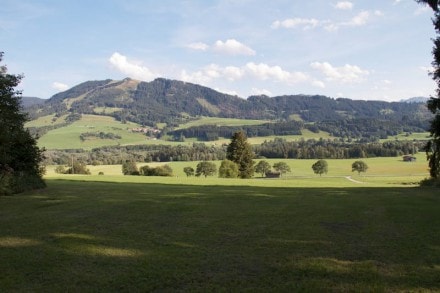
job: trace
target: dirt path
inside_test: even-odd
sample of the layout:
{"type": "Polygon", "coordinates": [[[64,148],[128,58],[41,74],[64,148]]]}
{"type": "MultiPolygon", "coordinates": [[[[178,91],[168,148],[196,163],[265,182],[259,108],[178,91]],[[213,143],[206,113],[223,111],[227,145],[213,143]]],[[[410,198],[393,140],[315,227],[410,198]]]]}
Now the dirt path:
{"type": "Polygon", "coordinates": [[[345,178],[350,181],[358,184],[364,184],[364,182],[358,181],[354,179],[351,178],[351,176],[346,176],[345,178]]]}

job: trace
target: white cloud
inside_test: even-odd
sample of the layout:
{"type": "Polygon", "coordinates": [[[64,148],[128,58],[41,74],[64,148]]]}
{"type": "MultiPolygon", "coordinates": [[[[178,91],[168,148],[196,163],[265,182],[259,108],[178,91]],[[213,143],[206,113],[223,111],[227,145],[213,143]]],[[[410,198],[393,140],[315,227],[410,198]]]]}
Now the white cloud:
{"type": "Polygon", "coordinates": [[[320,88],[324,88],[326,87],[324,82],[323,82],[319,80],[314,80],[313,82],[312,80],[312,85],[315,87],[320,88]]]}
{"type": "Polygon", "coordinates": [[[245,55],[252,56],[257,55],[255,51],[249,47],[234,39],[229,39],[224,42],[220,40],[216,41],[214,45],[213,46],[213,50],[218,52],[227,54],[232,55],[245,55]]]}
{"type": "Polygon", "coordinates": [[[302,29],[309,29],[314,28],[320,25],[320,24],[319,20],[312,18],[308,19],[302,18],[293,18],[291,19],[286,19],[282,21],[277,20],[272,23],[271,28],[275,29],[282,28],[294,28],[299,26],[304,28],[302,29]]]}
{"type": "MultiPolygon", "coordinates": [[[[232,82],[245,78],[254,78],[258,80],[278,82],[282,82],[286,84],[290,84],[301,83],[310,81],[310,77],[306,74],[301,72],[290,72],[283,69],[279,66],[273,66],[263,63],[258,64],[250,62],[241,67],[233,66],[229,66],[223,67],[216,64],[211,64],[194,72],[190,73],[183,69],[179,78],[187,82],[199,83],[205,85],[209,85],[213,80],[220,79],[225,79],[232,82]]],[[[315,86],[322,86],[318,83],[315,83],[315,86]]]]}
{"type": "Polygon", "coordinates": [[[270,91],[266,89],[252,88],[251,93],[251,95],[257,95],[255,96],[262,95],[270,96],[274,95],[270,91]]]}
{"type": "Polygon", "coordinates": [[[341,2],[336,2],[338,3],[334,6],[336,9],[343,10],[351,10],[353,7],[353,3],[348,1],[339,1],[341,2]]]}
{"type": "Polygon", "coordinates": [[[370,17],[370,12],[366,11],[362,11],[357,15],[352,18],[349,22],[345,23],[343,23],[343,25],[352,26],[361,26],[365,25],[370,17]]]}
{"type": "MultiPolygon", "coordinates": [[[[271,26],[272,29],[276,29],[280,28],[291,29],[300,27],[305,30],[321,27],[328,31],[337,31],[341,26],[350,27],[354,27],[363,26],[367,24],[372,18],[372,16],[379,17],[384,15],[383,11],[377,10],[375,11],[362,11],[357,14],[347,21],[343,22],[337,22],[330,20],[320,20],[313,18],[296,18],[281,20],[283,21],[278,20],[274,21],[271,26]]],[[[345,3],[350,3],[352,2],[338,2],[338,4],[341,3],[341,8],[344,5],[349,6],[345,3]]]]}
{"type": "Polygon", "coordinates": [[[53,88],[61,92],[65,91],[70,88],[69,87],[69,86],[63,83],[57,82],[53,82],[52,84],[52,88],[53,88]]]}
{"type": "Polygon", "coordinates": [[[186,46],[191,49],[196,50],[205,51],[209,49],[209,45],[206,44],[202,42],[197,42],[189,44],[186,46]]]}
{"type": "Polygon", "coordinates": [[[197,83],[205,85],[208,85],[212,80],[224,78],[230,81],[235,81],[242,78],[245,73],[243,69],[238,67],[232,66],[222,67],[216,64],[211,64],[199,70],[189,74],[186,70],[182,70],[180,77],[183,81],[197,83]]]}
{"type": "Polygon", "coordinates": [[[366,76],[370,74],[369,71],[361,69],[359,66],[347,64],[341,67],[333,67],[330,63],[326,62],[320,63],[322,62],[314,62],[309,65],[313,68],[317,70],[325,76],[328,81],[334,81],[342,83],[354,83],[363,81],[366,76]]]}
{"type": "Polygon", "coordinates": [[[150,69],[144,66],[128,61],[127,57],[117,52],[115,52],[109,59],[110,64],[119,71],[132,78],[137,79],[144,81],[149,81],[157,77],[150,69]]]}
{"type": "Polygon", "coordinates": [[[186,45],[186,47],[193,50],[204,51],[211,50],[220,53],[230,55],[243,55],[252,56],[256,55],[256,51],[240,42],[234,39],[229,39],[225,41],[218,40],[211,46],[205,43],[201,42],[197,42],[186,45]]]}
{"type": "Polygon", "coordinates": [[[268,80],[268,79],[280,82],[291,83],[306,82],[309,78],[307,75],[301,72],[289,72],[284,70],[279,66],[270,66],[264,63],[256,64],[252,62],[246,64],[245,69],[249,74],[261,80],[268,80]]]}

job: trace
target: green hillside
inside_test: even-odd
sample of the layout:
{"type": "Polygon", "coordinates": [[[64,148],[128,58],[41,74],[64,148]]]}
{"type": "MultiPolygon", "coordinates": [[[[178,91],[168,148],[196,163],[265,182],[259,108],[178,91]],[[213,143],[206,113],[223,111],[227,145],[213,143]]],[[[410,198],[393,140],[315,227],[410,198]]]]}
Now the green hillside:
{"type": "Polygon", "coordinates": [[[102,146],[113,145],[136,144],[144,144],[147,140],[147,136],[137,133],[132,133],[129,129],[139,127],[139,125],[134,123],[129,122],[125,124],[117,121],[112,117],[107,116],[87,115],[83,115],[82,119],[64,127],[55,129],[48,132],[38,140],[39,145],[48,149],[69,149],[78,148],[89,149],[102,146]],[[81,142],[80,135],[84,133],[100,133],[98,132],[113,133],[121,136],[121,139],[99,139],[99,138],[82,141],[81,142]]]}

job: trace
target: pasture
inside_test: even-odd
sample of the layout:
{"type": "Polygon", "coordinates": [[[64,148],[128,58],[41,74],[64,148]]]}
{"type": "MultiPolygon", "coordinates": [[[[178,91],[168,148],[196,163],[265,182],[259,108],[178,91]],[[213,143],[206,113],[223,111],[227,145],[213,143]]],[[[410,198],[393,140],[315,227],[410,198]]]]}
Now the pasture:
{"type": "Polygon", "coordinates": [[[0,289],[5,292],[18,291],[70,291],[139,292],[162,291],[253,291],[257,292],[278,291],[338,291],[440,291],[440,197],[432,189],[400,187],[290,187],[237,186],[231,185],[205,185],[78,181],[49,179],[47,189],[8,197],[0,197],[0,289]]]}
{"type": "Polygon", "coordinates": [[[316,160],[269,160],[271,164],[280,161],[287,162],[294,172],[279,179],[265,179],[257,177],[248,180],[186,177],[183,173],[183,166],[196,166],[197,162],[172,162],[168,164],[175,170],[175,177],[122,176],[120,166],[89,166],[93,175],[56,175],[53,165],[48,167],[46,189],[0,198],[0,291],[18,291],[103,291],[107,292],[194,291],[202,292],[219,291],[291,292],[352,291],[440,291],[440,198],[436,189],[417,187],[416,183],[429,175],[424,154],[417,154],[417,162],[407,163],[398,158],[377,158],[365,159],[370,168],[366,174],[359,176],[351,172],[351,160],[329,160],[329,173],[321,177],[313,174],[311,166],[316,160]]]}
{"type": "MultiPolygon", "coordinates": [[[[83,115],[81,119],[67,126],[49,131],[38,140],[38,145],[47,149],[90,149],[98,147],[113,145],[152,144],[158,144],[158,142],[154,140],[150,140],[144,135],[140,133],[134,133],[129,130],[140,126],[130,122],[123,124],[108,116],[88,115],[83,115]],[[121,136],[121,139],[94,139],[83,141],[80,140],[80,134],[89,132],[95,132],[113,133],[121,136]]],[[[172,144],[172,142],[168,142],[160,141],[161,144],[167,143],[172,144]]]]}
{"type": "MultiPolygon", "coordinates": [[[[403,162],[401,157],[375,158],[361,159],[368,164],[369,168],[367,172],[360,175],[351,171],[351,165],[355,160],[327,159],[329,167],[328,173],[321,176],[314,174],[311,166],[318,160],[274,159],[265,159],[272,165],[277,162],[286,162],[292,171],[275,180],[261,178],[261,174],[255,174],[254,178],[246,180],[238,179],[223,179],[216,176],[204,178],[186,177],[183,168],[188,166],[196,169],[198,162],[182,162],[148,163],[149,166],[153,167],[167,163],[173,170],[174,177],[166,177],[123,176],[121,165],[109,165],[87,166],[93,175],[66,175],[54,173],[55,166],[48,166],[46,178],[93,181],[144,183],[201,185],[238,185],[276,187],[352,187],[367,186],[372,187],[403,186],[413,186],[429,176],[426,158],[424,153],[418,153],[416,162],[403,162]],[[103,171],[104,176],[98,174],[103,171]]],[[[139,168],[147,163],[138,163],[139,168]]],[[[220,162],[216,161],[217,166],[220,167],[220,162]]]]}

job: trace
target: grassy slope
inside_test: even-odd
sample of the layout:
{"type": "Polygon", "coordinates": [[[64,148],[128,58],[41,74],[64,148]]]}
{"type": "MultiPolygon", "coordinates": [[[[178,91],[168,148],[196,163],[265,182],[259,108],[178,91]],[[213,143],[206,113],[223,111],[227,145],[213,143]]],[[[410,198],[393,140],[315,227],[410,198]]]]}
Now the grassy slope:
{"type": "MultiPolygon", "coordinates": [[[[103,146],[120,144],[124,145],[131,144],[183,144],[190,145],[198,140],[192,139],[187,139],[185,143],[157,140],[146,140],[145,136],[127,131],[127,128],[138,127],[138,125],[133,123],[122,124],[107,116],[89,115],[83,115],[82,119],[68,126],[50,131],[39,139],[39,145],[48,149],[63,149],[78,148],[89,149],[103,146]],[[86,132],[97,132],[95,131],[110,132],[123,136],[121,140],[104,140],[98,139],[81,142],[79,138],[80,134],[86,132]]],[[[194,126],[209,125],[228,126],[257,125],[269,122],[268,121],[209,117],[202,118],[182,125],[178,128],[186,128],[194,126]]],[[[332,137],[326,132],[313,133],[304,128],[301,135],[282,136],[288,141],[293,141],[303,139],[317,139],[322,138],[327,139],[332,137]]],[[[49,115],[27,123],[26,126],[31,127],[40,127],[46,125],[51,125],[64,122],[64,117],[59,118],[54,122],[52,122],[53,115],[49,115]]],[[[402,134],[382,141],[403,140],[414,140],[412,139],[424,140],[428,138],[429,133],[415,133],[408,136],[402,134]]],[[[253,137],[248,139],[249,143],[254,144],[258,144],[275,139],[278,136],[270,136],[266,137],[253,137]]],[[[217,141],[207,142],[216,145],[230,142],[230,138],[221,138],[217,141]]],[[[104,108],[97,109],[103,111],[104,108]]],[[[105,111],[113,110],[110,108],[105,111]]]]}
{"type": "Polygon", "coordinates": [[[440,291],[440,198],[433,190],[416,188],[279,188],[232,186],[207,186],[82,182],[50,180],[46,190],[9,197],[0,197],[0,289],[4,291],[105,291],[254,291],[258,292],[277,291],[291,292],[298,291],[318,292],[327,291],[440,291]]]}
{"type": "MultiPolygon", "coordinates": [[[[68,126],[49,131],[39,139],[39,145],[48,149],[68,149],[77,148],[90,149],[98,147],[111,145],[152,144],[170,144],[174,145],[181,144],[190,145],[198,140],[192,139],[187,139],[184,143],[159,140],[147,140],[144,135],[129,132],[127,129],[140,126],[134,123],[121,124],[113,118],[108,116],[92,115],[83,115],[82,119],[68,126]],[[79,135],[86,132],[111,132],[122,136],[122,140],[107,140],[99,139],[89,140],[81,142],[79,135]]],[[[234,119],[210,117],[204,117],[201,119],[184,124],[179,128],[185,128],[207,124],[225,126],[256,125],[266,123],[268,121],[258,120],[234,119]]],[[[51,122],[54,115],[49,115],[27,123],[26,127],[38,127],[65,122],[64,117],[58,118],[55,122],[51,122]]],[[[316,138],[314,139],[325,138],[331,138],[327,132],[313,133],[307,130],[303,130],[303,135],[299,136],[283,136],[288,141],[295,140],[316,138]]],[[[250,144],[260,144],[265,141],[273,140],[276,136],[271,136],[267,137],[261,137],[249,138],[250,144]]],[[[207,142],[213,144],[221,144],[230,142],[230,138],[222,138],[216,141],[207,142]]]]}
{"type": "Polygon", "coordinates": [[[48,149],[66,149],[77,148],[90,149],[96,147],[111,145],[115,145],[157,143],[155,140],[147,140],[145,135],[130,132],[129,129],[136,127],[139,127],[139,125],[132,123],[123,124],[108,116],[88,115],[83,115],[82,119],[66,127],[56,129],[50,131],[39,139],[38,144],[48,149]],[[87,140],[83,142],[79,139],[80,134],[86,132],[101,132],[118,134],[123,138],[119,140],[101,139],[87,140]]]}
{"type": "Polygon", "coordinates": [[[200,126],[205,125],[228,126],[236,126],[255,125],[259,125],[264,124],[270,122],[266,120],[260,120],[238,119],[230,118],[208,117],[203,117],[201,118],[181,125],[177,128],[175,129],[184,129],[192,127],[200,126]]]}
{"type": "Polygon", "coordinates": [[[65,119],[67,116],[68,115],[64,115],[60,117],[59,117],[54,120],[55,116],[55,114],[51,114],[53,115],[49,115],[41,117],[40,117],[37,119],[30,121],[25,124],[25,127],[39,127],[55,125],[65,123],[65,119]]]}

